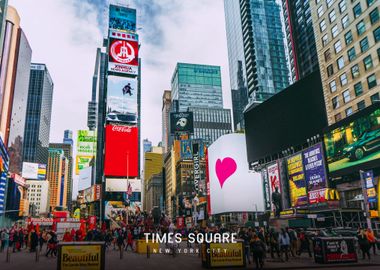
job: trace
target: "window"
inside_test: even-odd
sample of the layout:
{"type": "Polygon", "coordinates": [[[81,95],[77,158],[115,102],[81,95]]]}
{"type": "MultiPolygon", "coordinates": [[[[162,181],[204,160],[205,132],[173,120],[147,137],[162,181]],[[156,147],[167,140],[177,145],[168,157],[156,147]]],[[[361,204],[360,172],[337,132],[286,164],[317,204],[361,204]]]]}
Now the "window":
{"type": "Polygon", "coordinates": [[[333,26],[331,31],[332,33],[333,38],[334,38],[339,34],[338,27],[336,24],[335,26],[333,26]]]}
{"type": "Polygon", "coordinates": [[[380,101],[380,98],[379,93],[377,93],[375,94],[370,97],[371,101],[372,104],[376,103],[380,101]]]}
{"type": "Polygon", "coordinates": [[[355,79],[358,77],[359,77],[360,73],[359,71],[359,67],[356,63],[356,65],[352,66],[351,70],[352,78],[355,79]]]}
{"type": "Polygon", "coordinates": [[[337,64],[339,70],[343,68],[344,66],[344,60],[343,56],[339,58],[338,57],[337,64]]]}
{"type": "Polygon", "coordinates": [[[359,17],[362,12],[360,3],[358,3],[358,4],[354,6],[353,11],[354,16],[355,18],[359,17]]]}
{"type": "Polygon", "coordinates": [[[322,42],[323,46],[327,46],[326,45],[328,42],[328,36],[326,33],[322,38],[322,42]]]}
{"type": "Polygon", "coordinates": [[[327,49],[324,53],[325,60],[326,62],[331,59],[331,56],[330,49],[327,49]]]}
{"type": "Polygon", "coordinates": [[[342,25],[343,29],[344,29],[349,26],[349,19],[348,14],[344,16],[341,21],[342,21],[342,25]]]}
{"type": "Polygon", "coordinates": [[[334,116],[335,120],[335,122],[337,122],[341,120],[342,118],[340,113],[339,113],[334,116]]]}
{"type": "Polygon", "coordinates": [[[342,49],[341,43],[339,39],[334,45],[335,51],[335,53],[339,53],[342,49]]]}
{"type": "Polygon", "coordinates": [[[352,108],[353,107],[350,107],[345,110],[346,114],[346,116],[347,116],[351,115],[353,111],[352,108]]]}
{"type": "Polygon", "coordinates": [[[376,78],[375,74],[373,74],[367,77],[368,89],[370,89],[376,86],[377,84],[376,78]]]}
{"type": "Polygon", "coordinates": [[[353,61],[356,57],[356,52],[354,47],[350,48],[347,52],[349,61],[353,61]]]}
{"type": "Polygon", "coordinates": [[[380,27],[379,27],[373,31],[373,35],[374,35],[375,42],[379,42],[380,40],[380,27]]]}
{"type": "Polygon", "coordinates": [[[335,10],[333,10],[329,13],[329,17],[330,23],[334,22],[336,19],[336,17],[335,10]]]}
{"type": "Polygon", "coordinates": [[[366,37],[360,41],[361,52],[364,52],[368,50],[369,49],[368,38],[366,37]]]}
{"type": "Polygon", "coordinates": [[[340,13],[343,13],[346,9],[346,1],[344,0],[339,3],[339,7],[340,13]]]}
{"type": "Polygon", "coordinates": [[[352,43],[353,39],[351,31],[347,32],[345,35],[345,39],[346,45],[350,45],[348,44],[352,43]]]}
{"type": "Polygon", "coordinates": [[[379,21],[379,13],[378,8],[374,9],[370,14],[370,18],[371,24],[374,24],[379,21]]]}
{"type": "Polygon", "coordinates": [[[367,0],[367,3],[368,7],[369,7],[377,0],[367,0]]]}
{"type": "Polygon", "coordinates": [[[343,86],[347,84],[347,77],[346,73],[342,73],[344,74],[340,75],[340,80],[341,86],[343,86]]]}
{"type": "Polygon", "coordinates": [[[350,99],[350,95],[349,90],[347,90],[342,93],[343,97],[343,99],[344,103],[345,103],[349,102],[351,98],[350,99]]]}
{"type": "Polygon", "coordinates": [[[334,79],[333,82],[332,80],[329,84],[331,93],[332,92],[335,92],[337,88],[336,87],[336,83],[334,79]]]}
{"type": "Polygon", "coordinates": [[[364,63],[365,70],[367,70],[373,67],[373,63],[372,60],[371,55],[369,55],[363,59],[363,63],[364,63]]]}
{"type": "Polygon", "coordinates": [[[361,110],[365,108],[365,100],[363,100],[359,102],[358,101],[357,106],[358,110],[361,110]]]}
{"type": "Polygon", "coordinates": [[[334,0],[326,0],[327,7],[331,7],[332,3],[333,5],[334,0]]]}
{"type": "Polygon", "coordinates": [[[361,82],[357,83],[354,85],[355,96],[360,96],[363,92],[363,90],[361,82]]]}
{"type": "Polygon", "coordinates": [[[324,13],[323,5],[321,6],[317,9],[318,14],[318,18],[320,18],[324,13]]]}
{"type": "Polygon", "coordinates": [[[320,31],[322,32],[326,29],[326,25],[325,20],[322,20],[320,23],[320,31]]]}
{"type": "Polygon", "coordinates": [[[332,64],[328,66],[327,69],[327,73],[329,77],[334,74],[333,65],[332,64]]]}
{"type": "Polygon", "coordinates": [[[365,24],[363,20],[361,20],[356,26],[358,35],[360,36],[361,35],[365,32],[365,24]]]}
{"type": "Polygon", "coordinates": [[[339,107],[339,102],[338,97],[334,97],[332,100],[333,109],[335,109],[339,107]]]}

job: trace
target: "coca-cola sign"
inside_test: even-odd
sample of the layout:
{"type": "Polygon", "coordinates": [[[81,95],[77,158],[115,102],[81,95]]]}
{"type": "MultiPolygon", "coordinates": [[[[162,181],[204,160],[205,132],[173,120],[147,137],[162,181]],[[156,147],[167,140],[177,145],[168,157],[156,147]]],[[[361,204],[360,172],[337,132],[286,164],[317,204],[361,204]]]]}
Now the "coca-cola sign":
{"type": "Polygon", "coordinates": [[[132,128],[128,126],[121,126],[113,125],[112,127],[112,131],[119,132],[125,132],[130,133],[132,130],[132,128]]]}

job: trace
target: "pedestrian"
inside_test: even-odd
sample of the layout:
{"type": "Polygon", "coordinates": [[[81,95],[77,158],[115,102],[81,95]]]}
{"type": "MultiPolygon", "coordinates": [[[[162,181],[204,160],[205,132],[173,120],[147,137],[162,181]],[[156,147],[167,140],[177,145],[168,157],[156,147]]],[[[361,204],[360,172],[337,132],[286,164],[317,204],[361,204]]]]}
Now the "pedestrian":
{"type": "Polygon", "coordinates": [[[9,244],[9,234],[7,230],[5,229],[4,228],[1,232],[1,249],[0,251],[3,252],[3,250],[7,249],[9,244]]]}
{"type": "Polygon", "coordinates": [[[308,252],[310,259],[312,256],[310,246],[310,241],[309,237],[305,231],[303,229],[300,233],[300,247],[297,253],[299,256],[303,253],[302,252],[306,250],[308,252]]]}
{"type": "Polygon", "coordinates": [[[358,236],[358,241],[360,249],[362,252],[362,257],[363,261],[365,259],[365,255],[367,255],[369,260],[370,260],[370,251],[369,253],[370,247],[370,242],[369,242],[366,234],[364,230],[361,230],[358,236]]]}
{"type": "Polygon", "coordinates": [[[263,260],[265,252],[265,245],[263,241],[255,234],[253,234],[253,237],[250,244],[250,249],[251,247],[253,257],[255,261],[256,267],[256,269],[262,269],[264,265],[264,260],[263,260]]]}
{"type": "Polygon", "coordinates": [[[122,250],[124,245],[124,241],[123,234],[121,230],[119,230],[118,233],[117,239],[117,243],[119,250],[122,250]]]}
{"type": "Polygon", "coordinates": [[[33,229],[32,228],[30,235],[30,252],[35,252],[38,245],[38,237],[37,232],[33,229]]]}
{"type": "Polygon", "coordinates": [[[51,231],[50,234],[51,236],[49,240],[48,239],[47,248],[48,249],[46,254],[45,255],[47,258],[50,253],[51,257],[56,256],[57,256],[57,246],[58,242],[57,237],[54,231],[51,231]]]}
{"type": "Polygon", "coordinates": [[[290,239],[289,235],[282,227],[279,237],[279,242],[281,254],[281,260],[283,260],[282,256],[285,254],[285,258],[287,262],[289,259],[289,257],[288,252],[289,254],[290,239]]]}
{"type": "Polygon", "coordinates": [[[371,248],[372,247],[373,249],[373,254],[376,255],[376,245],[377,241],[373,231],[369,228],[368,227],[366,234],[367,238],[369,242],[371,248]]]}
{"type": "Polygon", "coordinates": [[[250,255],[250,243],[252,239],[252,236],[251,236],[246,228],[243,228],[240,234],[240,238],[244,240],[243,241],[245,252],[246,258],[249,264],[251,264],[250,255]]]}
{"type": "Polygon", "coordinates": [[[274,259],[274,253],[275,251],[277,255],[279,259],[280,258],[280,254],[278,240],[278,233],[272,228],[269,234],[269,238],[270,248],[271,258],[274,259]]]}
{"type": "Polygon", "coordinates": [[[286,231],[289,235],[290,239],[290,252],[293,258],[294,257],[297,252],[297,234],[295,230],[287,227],[286,230],[286,231]]]}
{"type": "Polygon", "coordinates": [[[64,235],[62,240],[64,241],[62,242],[72,242],[73,240],[72,235],[67,229],[64,235]]]}
{"type": "Polygon", "coordinates": [[[129,246],[130,246],[132,251],[133,251],[133,236],[131,231],[129,230],[127,230],[127,234],[126,238],[127,242],[125,249],[125,251],[127,251],[129,246]]]}

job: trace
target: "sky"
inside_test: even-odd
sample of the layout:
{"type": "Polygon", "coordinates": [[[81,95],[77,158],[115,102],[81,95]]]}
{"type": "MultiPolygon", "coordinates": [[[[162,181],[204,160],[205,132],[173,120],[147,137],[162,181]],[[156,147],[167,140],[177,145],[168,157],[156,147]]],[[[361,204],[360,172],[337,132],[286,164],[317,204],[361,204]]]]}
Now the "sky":
{"type": "Polygon", "coordinates": [[[163,90],[170,89],[170,82],[176,63],[180,62],[219,65],[222,70],[222,83],[225,108],[231,108],[231,98],[228,71],[228,60],[225,28],[223,0],[97,0],[35,0],[31,1],[21,0],[8,0],[9,4],[16,8],[21,18],[21,26],[27,37],[33,51],[32,58],[33,63],[46,63],[54,83],[52,118],[50,134],[50,142],[62,142],[64,129],[74,130],[75,137],[77,129],[86,129],[87,119],[87,104],[91,97],[91,87],[96,55],[96,48],[101,46],[106,33],[108,13],[107,7],[109,3],[121,3],[137,9],[137,26],[141,44],[139,53],[142,60],[141,70],[142,88],[142,97],[141,138],[147,138],[156,145],[161,141],[162,105],[163,90]]]}

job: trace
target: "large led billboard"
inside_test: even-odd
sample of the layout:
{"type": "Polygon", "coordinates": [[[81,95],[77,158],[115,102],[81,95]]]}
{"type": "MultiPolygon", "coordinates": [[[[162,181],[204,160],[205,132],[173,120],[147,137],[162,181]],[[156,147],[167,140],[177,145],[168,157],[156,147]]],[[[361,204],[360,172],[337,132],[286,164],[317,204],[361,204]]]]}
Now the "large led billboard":
{"type": "Polygon", "coordinates": [[[141,180],[139,179],[132,179],[112,178],[106,178],[106,191],[109,192],[127,192],[129,185],[131,186],[132,192],[141,192],[142,188],[141,187],[141,180]]]}
{"type": "Polygon", "coordinates": [[[82,156],[94,156],[96,152],[96,146],[97,140],[96,133],[95,131],[83,130],[78,130],[77,143],[77,155],[82,156]]]}
{"type": "Polygon", "coordinates": [[[107,121],[125,123],[131,125],[137,125],[138,118],[137,101],[137,80],[134,78],[130,78],[114,76],[108,76],[107,99],[107,121]]]}
{"type": "Polygon", "coordinates": [[[304,172],[302,154],[299,153],[287,158],[287,164],[289,181],[290,199],[292,208],[293,207],[305,206],[308,202],[306,186],[305,176],[304,172]]]}
{"type": "Polygon", "coordinates": [[[133,75],[138,75],[138,53],[139,49],[138,40],[138,34],[125,33],[111,30],[109,36],[109,56],[108,71],[117,73],[133,75]]]}
{"type": "Polygon", "coordinates": [[[380,154],[380,110],[379,105],[374,105],[347,118],[343,121],[337,123],[328,129],[324,135],[324,141],[326,152],[326,157],[330,176],[337,176],[361,170],[370,169],[374,167],[374,163],[379,162],[380,154]]]}
{"type": "Polygon", "coordinates": [[[170,128],[171,134],[182,133],[191,133],[191,135],[194,131],[193,122],[193,112],[172,112],[174,113],[170,113],[170,128]]]}
{"type": "Polygon", "coordinates": [[[114,5],[110,5],[109,10],[109,28],[112,29],[122,30],[127,31],[131,31],[135,32],[136,30],[136,10],[134,9],[129,8],[121,6],[114,5]]]}
{"type": "Polygon", "coordinates": [[[106,126],[105,139],[106,137],[105,146],[105,150],[104,173],[107,176],[136,177],[138,176],[138,128],[136,127],[107,124],[106,126]]]}

